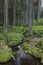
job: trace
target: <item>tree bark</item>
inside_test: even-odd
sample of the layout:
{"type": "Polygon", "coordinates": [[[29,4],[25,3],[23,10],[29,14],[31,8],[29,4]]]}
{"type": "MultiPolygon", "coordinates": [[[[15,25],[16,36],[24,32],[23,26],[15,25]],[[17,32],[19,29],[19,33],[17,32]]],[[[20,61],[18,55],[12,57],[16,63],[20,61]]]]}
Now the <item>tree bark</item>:
{"type": "Polygon", "coordinates": [[[29,7],[28,3],[29,5],[28,0],[26,0],[26,24],[28,24],[28,19],[29,21],[28,14],[29,7]]]}
{"type": "Polygon", "coordinates": [[[41,0],[38,0],[37,9],[37,20],[36,25],[38,25],[40,19],[41,13],[41,0]]]}
{"type": "Polygon", "coordinates": [[[8,26],[8,0],[4,0],[4,32],[7,32],[8,26]]]}
{"type": "Polygon", "coordinates": [[[14,11],[13,18],[13,26],[15,26],[16,22],[16,3],[17,5],[16,0],[14,0],[14,7],[13,11],[14,9],[13,13],[14,11]]]}
{"type": "Polygon", "coordinates": [[[29,3],[29,25],[30,35],[32,35],[32,14],[33,4],[33,0],[30,0],[29,3]]]}

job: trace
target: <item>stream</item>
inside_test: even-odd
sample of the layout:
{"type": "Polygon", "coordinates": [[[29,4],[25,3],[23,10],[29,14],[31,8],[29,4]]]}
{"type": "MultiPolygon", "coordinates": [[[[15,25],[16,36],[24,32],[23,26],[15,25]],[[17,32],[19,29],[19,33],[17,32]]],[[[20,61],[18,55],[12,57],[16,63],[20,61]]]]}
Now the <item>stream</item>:
{"type": "Polygon", "coordinates": [[[40,61],[39,59],[35,58],[30,55],[26,55],[21,47],[19,45],[19,49],[21,49],[17,51],[15,56],[16,60],[15,61],[12,59],[6,63],[2,64],[0,64],[1,65],[43,65],[40,61]]]}

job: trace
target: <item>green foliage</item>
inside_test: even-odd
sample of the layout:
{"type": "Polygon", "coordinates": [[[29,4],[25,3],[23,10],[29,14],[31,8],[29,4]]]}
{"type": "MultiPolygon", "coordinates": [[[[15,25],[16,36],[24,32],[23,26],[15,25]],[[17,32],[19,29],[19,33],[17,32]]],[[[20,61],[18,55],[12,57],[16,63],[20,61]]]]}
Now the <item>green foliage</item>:
{"type": "Polygon", "coordinates": [[[0,39],[0,43],[6,44],[10,46],[15,46],[21,43],[24,38],[24,36],[22,34],[18,33],[10,33],[2,34],[1,32],[0,39]]]}
{"type": "Polygon", "coordinates": [[[18,26],[20,27],[11,26],[8,31],[8,32],[12,32],[21,33],[22,32],[23,33],[28,32],[29,29],[28,26],[18,26]]]}
{"type": "Polygon", "coordinates": [[[25,25],[22,30],[24,34],[28,32],[29,32],[29,27],[25,25]]]}
{"type": "Polygon", "coordinates": [[[20,44],[20,41],[21,43],[24,38],[24,36],[22,34],[18,33],[7,33],[6,36],[6,38],[8,45],[12,46],[16,46],[16,45],[20,44]]]}
{"type": "Polygon", "coordinates": [[[3,34],[4,33],[0,33],[0,40],[4,40],[5,38],[3,34]]]}
{"type": "Polygon", "coordinates": [[[23,34],[25,37],[29,37],[30,36],[29,31],[29,27],[25,25],[22,30],[23,34]]]}
{"type": "Polygon", "coordinates": [[[11,26],[8,31],[9,32],[20,33],[22,33],[25,37],[29,37],[29,27],[27,26],[23,26],[17,27],[11,26]]]}
{"type": "Polygon", "coordinates": [[[41,55],[41,61],[43,64],[43,52],[41,55]]]}
{"type": "Polygon", "coordinates": [[[13,60],[15,60],[15,57],[12,55],[15,55],[15,52],[12,52],[12,49],[8,47],[8,39],[7,34],[5,34],[1,33],[0,36],[0,62],[3,63],[9,61],[12,56],[13,60]]]}
{"type": "Polygon", "coordinates": [[[37,47],[42,49],[43,51],[43,37],[38,39],[37,38],[37,43],[39,44],[36,45],[37,47]]]}
{"type": "Polygon", "coordinates": [[[43,19],[42,17],[39,21],[39,25],[43,25],[43,19]]]}
{"type": "Polygon", "coordinates": [[[21,33],[22,33],[22,31],[23,27],[21,26],[22,27],[17,27],[11,26],[8,31],[9,32],[21,33]]]}
{"type": "Polygon", "coordinates": [[[33,34],[39,36],[43,36],[43,26],[33,26],[33,34]]]}
{"type": "MultiPolygon", "coordinates": [[[[33,35],[39,36],[43,36],[43,26],[34,26],[32,27],[33,33],[33,35]]],[[[29,31],[29,27],[28,26],[24,26],[23,31],[23,33],[25,37],[29,37],[30,35],[29,31]]]]}
{"type": "Polygon", "coordinates": [[[12,49],[10,48],[6,45],[2,43],[0,43],[0,61],[1,63],[6,62],[9,60],[10,60],[12,53],[12,49]]]}
{"type": "MultiPolygon", "coordinates": [[[[41,18],[38,22],[39,27],[40,26],[43,25],[43,18],[41,18]]],[[[33,20],[33,25],[36,26],[36,20],[33,20]]]]}
{"type": "Polygon", "coordinates": [[[4,43],[2,44],[6,43],[6,39],[4,35],[1,33],[0,34],[0,43],[4,43]]]}
{"type": "MultiPolygon", "coordinates": [[[[8,32],[11,33],[9,32],[16,33],[22,33],[25,37],[29,37],[30,35],[29,31],[29,27],[27,26],[15,27],[13,26],[9,28],[8,32]]],[[[33,26],[32,30],[33,28],[33,34],[39,36],[43,36],[43,26],[33,26]]],[[[2,27],[0,27],[1,31],[2,29],[2,27]]]]}
{"type": "Polygon", "coordinates": [[[19,33],[5,33],[7,34],[3,33],[3,35],[1,32],[0,39],[0,43],[4,43],[2,44],[6,43],[6,44],[11,46],[15,46],[21,43],[24,38],[23,34],[19,33]]]}
{"type": "MultiPolygon", "coordinates": [[[[28,41],[29,36],[30,38],[29,27],[25,25],[25,26],[16,27],[12,26],[11,26],[8,31],[8,32],[10,36],[10,33],[14,33],[16,37],[16,33],[22,34],[25,38],[25,41],[28,41]]],[[[43,36],[43,26],[33,26],[32,30],[33,28],[33,35],[39,36],[43,36]]],[[[2,35],[1,38],[3,38],[2,35]]],[[[4,36],[5,36],[5,35],[4,34],[4,36]]],[[[12,36],[13,35],[11,35],[11,36],[12,36]]]]}
{"type": "Polygon", "coordinates": [[[33,20],[33,24],[35,27],[36,24],[36,20],[33,20]]]}
{"type": "Polygon", "coordinates": [[[30,54],[38,58],[41,58],[41,62],[43,63],[43,54],[42,49],[29,45],[26,41],[23,45],[23,48],[26,54],[30,54]]]}

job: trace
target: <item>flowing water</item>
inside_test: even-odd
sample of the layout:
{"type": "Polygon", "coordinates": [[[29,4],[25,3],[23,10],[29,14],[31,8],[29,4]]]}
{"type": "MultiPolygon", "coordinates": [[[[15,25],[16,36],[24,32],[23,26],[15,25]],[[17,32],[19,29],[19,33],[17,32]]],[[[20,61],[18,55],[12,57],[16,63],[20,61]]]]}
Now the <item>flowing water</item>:
{"type": "Polygon", "coordinates": [[[0,65],[43,65],[40,61],[40,59],[38,59],[34,57],[33,57],[30,55],[26,55],[22,49],[21,47],[19,51],[18,50],[15,56],[16,58],[15,62],[13,59],[6,63],[2,64],[0,62],[0,65]]]}
{"type": "Polygon", "coordinates": [[[13,61],[13,60],[3,64],[0,64],[1,65],[43,65],[43,64],[40,63],[40,61],[34,58],[30,57],[25,58],[23,57],[19,58],[21,57],[17,57],[15,61],[13,61]]]}

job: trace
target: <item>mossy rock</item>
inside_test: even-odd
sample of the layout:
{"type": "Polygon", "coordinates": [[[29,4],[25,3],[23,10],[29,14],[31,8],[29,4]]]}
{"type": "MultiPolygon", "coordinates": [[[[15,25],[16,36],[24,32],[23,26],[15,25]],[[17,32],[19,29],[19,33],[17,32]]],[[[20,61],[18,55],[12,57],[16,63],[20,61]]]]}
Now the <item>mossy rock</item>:
{"type": "Polygon", "coordinates": [[[2,43],[0,43],[0,62],[3,63],[4,63],[10,60],[12,53],[12,49],[10,48],[6,45],[2,43]]]}
{"type": "Polygon", "coordinates": [[[43,62],[43,54],[42,52],[41,59],[42,64],[43,62]]]}

